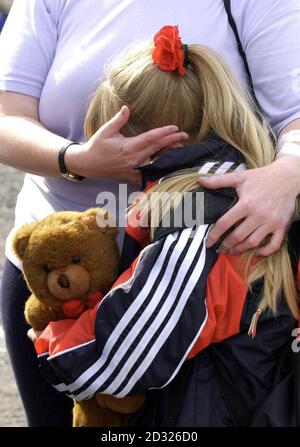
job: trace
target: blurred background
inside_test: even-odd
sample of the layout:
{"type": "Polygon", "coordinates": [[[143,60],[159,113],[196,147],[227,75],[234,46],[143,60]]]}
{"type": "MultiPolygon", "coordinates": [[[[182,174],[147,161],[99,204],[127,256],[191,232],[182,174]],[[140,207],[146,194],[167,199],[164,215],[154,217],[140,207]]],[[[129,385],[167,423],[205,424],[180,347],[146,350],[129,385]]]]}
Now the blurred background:
{"type": "MultiPolygon", "coordinates": [[[[0,427],[15,427],[26,426],[25,418],[22,407],[15,384],[5,347],[2,327],[0,321],[0,427]]],[[[0,281],[1,281],[4,253],[5,239],[13,224],[14,216],[14,208],[18,192],[23,182],[24,173],[0,164],[0,248],[0,281]]],[[[0,0],[0,34],[3,26],[13,0],[0,0]]],[[[1,63],[1,53],[0,55],[0,65],[1,63]]]]}
{"type": "Polygon", "coordinates": [[[13,2],[13,0],[0,0],[0,33],[4,24],[6,17],[13,2]]]}

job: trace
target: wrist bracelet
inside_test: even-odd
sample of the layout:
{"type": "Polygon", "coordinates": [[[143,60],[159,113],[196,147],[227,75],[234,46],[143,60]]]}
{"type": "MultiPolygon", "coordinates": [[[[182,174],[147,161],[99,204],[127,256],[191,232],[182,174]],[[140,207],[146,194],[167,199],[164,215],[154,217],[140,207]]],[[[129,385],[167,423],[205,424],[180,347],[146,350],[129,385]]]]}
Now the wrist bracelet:
{"type": "Polygon", "coordinates": [[[300,144],[287,142],[282,144],[278,147],[277,158],[284,155],[294,155],[300,157],[300,144]]]}
{"type": "Polygon", "coordinates": [[[277,146],[277,157],[284,155],[294,155],[300,157],[300,144],[296,144],[300,142],[300,130],[293,130],[284,134],[279,138],[277,146]]]}
{"type": "Polygon", "coordinates": [[[69,142],[63,146],[60,150],[58,156],[58,163],[60,172],[63,177],[71,181],[76,182],[81,181],[86,177],[69,172],[65,164],[65,160],[64,159],[66,151],[71,145],[80,144],[80,143],[73,142],[69,142]]]}
{"type": "Polygon", "coordinates": [[[287,142],[296,143],[300,143],[300,129],[298,130],[292,130],[283,134],[279,139],[278,142],[279,145],[287,142]]]}

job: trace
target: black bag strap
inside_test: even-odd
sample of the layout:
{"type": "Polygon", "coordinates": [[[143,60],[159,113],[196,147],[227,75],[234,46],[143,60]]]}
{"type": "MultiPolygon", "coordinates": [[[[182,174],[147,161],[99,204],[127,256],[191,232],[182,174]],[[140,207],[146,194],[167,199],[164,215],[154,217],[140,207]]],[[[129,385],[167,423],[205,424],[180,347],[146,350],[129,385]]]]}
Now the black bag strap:
{"type": "Polygon", "coordinates": [[[225,9],[228,17],[228,21],[234,33],[237,43],[239,52],[242,59],[243,60],[246,72],[247,73],[249,86],[251,90],[252,96],[260,112],[261,108],[255,95],[254,87],[252,78],[248,63],[239,35],[236,24],[232,15],[231,6],[231,0],[223,0],[225,9]]]}

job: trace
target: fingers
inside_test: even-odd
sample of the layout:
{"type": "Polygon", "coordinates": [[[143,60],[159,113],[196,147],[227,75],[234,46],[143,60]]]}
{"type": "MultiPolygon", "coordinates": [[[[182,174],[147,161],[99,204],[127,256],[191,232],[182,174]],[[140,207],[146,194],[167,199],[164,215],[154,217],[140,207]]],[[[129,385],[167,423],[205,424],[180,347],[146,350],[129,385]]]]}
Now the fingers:
{"type": "Polygon", "coordinates": [[[275,232],[272,236],[270,240],[265,246],[258,249],[255,254],[258,256],[268,256],[279,250],[283,241],[285,235],[285,231],[284,229],[280,229],[275,232]]]}
{"type": "Polygon", "coordinates": [[[154,155],[163,149],[168,147],[169,149],[177,147],[183,147],[183,145],[179,142],[185,140],[189,138],[187,134],[183,132],[176,132],[158,140],[143,150],[140,150],[139,155],[138,153],[139,165],[145,162],[154,155]]]}
{"type": "Polygon", "coordinates": [[[32,327],[27,333],[27,337],[34,343],[42,332],[43,331],[35,331],[32,327]]]}
{"type": "Polygon", "coordinates": [[[236,205],[223,216],[219,219],[209,233],[207,241],[207,247],[211,247],[220,239],[223,234],[227,231],[237,222],[241,220],[245,217],[245,211],[239,203],[236,205]]]}
{"type": "Polygon", "coordinates": [[[219,189],[229,187],[236,188],[240,185],[244,178],[244,174],[245,173],[241,172],[239,173],[235,173],[219,175],[200,177],[199,179],[199,183],[206,188],[211,189],[219,189]]]}
{"type": "Polygon", "coordinates": [[[100,133],[101,131],[101,136],[104,138],[109,138],[113,136],[121,130],[124,125],[128,122],[130,115],[130,111],[128,107],[126,106],[122,106],[121,110],[98,130],[95,135],[96,136],[98,132],[100,133]]]}
{"type": "Polygon", "coordinates": [[[134,153],[138,157],[140,162],[142,162],[146,159],[150,157],[155,153],[164,148],[168,146],[175,145],[183,140],[188,139],[188,135],[184,132],[178,132],[178,126],[164,126],[164,127],[152,130],[142,134],[135,137],[127,138],[124,147],[124,151],[132,154],[134,153]]]}
{"type": "MultiPolygon", "coordinates": [[[[254,218],[248,217],[235,228],[222,242],[219,250],[223,252],[228,251],[234,248],[235,249],[245,241],[245,239],[250,240],[252,234],[257,228],[257,223],[254,218]]],[[[257,242],[259,243],[263,240],[264,236],[257,242]]],[[[239,252],[234,253],[230,251],[231,254],[235,254],[239,252]]],[[[247,247],[252,249],[252,246],[247,247]]]]}
{"type": "Polygon", "coordinates": [[[268,236],[269,232],[267,225],[263,225],[253,231],[250,235],[249,235],[242,240],[242,242],[238,243],[229,250],[229,254],[236,255],[245,251],[248,250],[258,247],[267,236],[268,236]]]}
{"type": "Polygon", "coordinates": [[[35,341],[34,337],[35,337],[33,329],[31,327],[31,329],[27,331],[27,337],[33,342],[35,341]]]}
{"type": "Polygon", "coordinates": [[[271,236],[269,242],[265,246],[261,247],[256,250],[255,255],[260,256],[268,256],[280,249],[283,240],[285,235],[285,230],[283,229],[276,231],[274,234],[270,235],[268,225],[263,225],[257,229],[248,237],[240,243],[236,245],[231,249],[229,251],[230,254],[235,255],[239,254],[251,249],[258,247],[267,236],[271,236]]]}
{"type": "Polygon", "coordinates": [[[222,241],[222,247],[229,249],[231,254],[236,254],[257,247],[256,254],[260,256],[268,256],[279,249],[295,209],[296,190],[291,182],[291,173],[287,174],[280,165],[280,170],[274,163],[270,166],[242,172],[203,178],[199,179],[199,183],[208,188],[214,188],[235,187],[239,197],[239,202],[217,222],[210,232],[207,245],[212,246],[218,241],[225,232],[230,231],[234,224],[238,226],[222,241]],[[263,241],[265,245],[260,247],[263,241]]]}

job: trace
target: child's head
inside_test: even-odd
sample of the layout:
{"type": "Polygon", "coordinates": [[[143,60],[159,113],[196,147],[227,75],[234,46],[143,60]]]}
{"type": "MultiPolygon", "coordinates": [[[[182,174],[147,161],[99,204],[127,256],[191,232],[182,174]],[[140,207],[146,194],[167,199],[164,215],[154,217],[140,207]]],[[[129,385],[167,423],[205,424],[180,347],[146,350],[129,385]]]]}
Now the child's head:
{"type": "Polygon", "coordinates": [[[181,46],[177,27],[165,27],[155,36],[157,41],[133,45],[115,59],[108,68],[106,81],[101,84],[97,90],[88,111],[85,123],[85,133],[88,138],[96,132],[98,128],[109,120],[125,103],[131,111],[129,122],[121,131],[126,136],[133,136],[151,129],[170,124],[177,125],[181,131],[187,132],[190,137],[189,143],[198,143],[211,135],[217,135],[241,151],[245,157],[249,167],[263,166],[270,163],[275,155],[269,136],[269,130],[259,120],[254,111],[252,102],[243,91],[227,66],[217,54],[207,47],[200,45],[186,45],[188,66],[183,68],[185,75],[180,74],[178,70],[164,70],[154,60],[154,51],[160,52],[159,43],[161,39],[164,45],[165,40],[171,45],[181,46]]]}
{"type": "MultiPolygon", "coordinates": [[[[200,45],[183,46],[179,37],[177,27],[163,27],[155,37],[155,41],[133,46],[114,60],[107,73],[107,80],[99,86],[92,101],[85,120],[85,133],[89,139],[99,128],[116,114],[125,103],[131,111],[129,122],[121,131],[126,136],[133,136],[156,127],[173,124],[189,134],[191,143],[198,143],[210,136],[218,136],[241,152],[248,168],[262,167],[271,163],[276,155],[270,136],[270,129],[259,115],[251,99],[242,89],[228,67],[217,54],[207,47],[200,45]]],[[[298,312],[297,293],[290,262],[286,240],[279,251],[272,256],[257,263],[251,274],[245,270],[249,284],[263,276],[265,280],[264,291],[260,305],[262,310],[269,308],[275,312],[280,294],[283,289],[291,312],[296,316],[298,312]]],[[[198,174],[194,172],[161,182],[149,191],[178,191],[182,193],[199,188],[198,174]]],[[[250,265],[254,250],[245,255],[246,265],[250,265]]],[[[150,214],[154,221],[159,210],[153,207],[150,214]]],[[[143,207],[145,200],[138,206],[143,207]]]]}
{"type": "Polygon", "coordinates": [[[125,104],[129,107],[131,113],[128,125],[121,131],[127,136],[133,136],[151,129],[170,124],[177,125],[180,129],[188,132],[193,142],[197,141],[202,119],[202,111],[203,95],[199,77],[189,68],[186,76],[179,75],[177,71],[171,72],[161,71],[152,59],[153,45],[150,41],[133,47],[116,59],[109,69],[106,81],[100,85],[97,91],[88,116],[86,131],[89,137],[99,126],[107,121],[125,104]]]}

